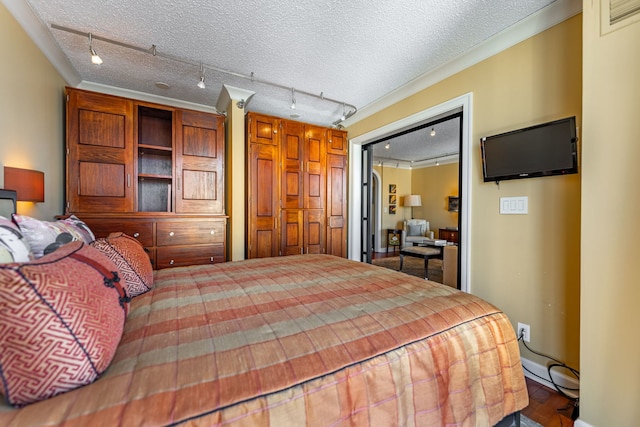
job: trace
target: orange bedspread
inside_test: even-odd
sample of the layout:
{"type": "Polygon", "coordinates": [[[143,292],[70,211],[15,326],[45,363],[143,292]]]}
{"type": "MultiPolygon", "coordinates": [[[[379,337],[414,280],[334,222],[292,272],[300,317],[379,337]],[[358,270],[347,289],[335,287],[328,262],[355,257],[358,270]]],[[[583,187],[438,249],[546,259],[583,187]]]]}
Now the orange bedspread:
{"type": "Polygon", "coordinates": [[[20,409],[0,407],[0,425],[53,425],[76,426],[101,425],[262,425],[266,426],[305,425],[491,425],[529,404],[515,334],[507,317],[494,306],[478,298],[441,285],[379,267],[325,255],[303,255],[161,270],[156,272],[154,290],[133,299],[120,346],[107,372],[93,384],[20,409]]]}

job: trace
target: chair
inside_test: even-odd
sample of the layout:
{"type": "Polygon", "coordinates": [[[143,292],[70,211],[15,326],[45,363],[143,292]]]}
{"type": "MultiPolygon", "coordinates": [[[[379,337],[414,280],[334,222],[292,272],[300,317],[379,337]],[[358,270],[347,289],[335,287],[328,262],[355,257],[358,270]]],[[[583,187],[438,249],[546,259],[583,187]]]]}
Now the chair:
{"type": "Polygon", "coordinates": [[[428,238],[432,238],[431,235],[432,233],[429,228],[429,222],[424,219],[412,219],[410,220],[405,220],[403,224],[403,229],[401,246],[404,247],[407,245],[413,245],[414,242],[420,242],[428,238]]]}

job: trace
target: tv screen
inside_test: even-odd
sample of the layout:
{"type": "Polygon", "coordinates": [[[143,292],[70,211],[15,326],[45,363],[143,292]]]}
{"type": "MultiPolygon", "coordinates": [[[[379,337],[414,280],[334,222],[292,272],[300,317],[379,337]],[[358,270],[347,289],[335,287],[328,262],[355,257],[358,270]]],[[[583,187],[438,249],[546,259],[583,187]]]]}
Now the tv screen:
{"type": "Polygon", "coordinates": [[[578,173],[578,161],[575,117],[571,117],[492,136],[481,138],[481,145],[484,182],[578,173]]]}

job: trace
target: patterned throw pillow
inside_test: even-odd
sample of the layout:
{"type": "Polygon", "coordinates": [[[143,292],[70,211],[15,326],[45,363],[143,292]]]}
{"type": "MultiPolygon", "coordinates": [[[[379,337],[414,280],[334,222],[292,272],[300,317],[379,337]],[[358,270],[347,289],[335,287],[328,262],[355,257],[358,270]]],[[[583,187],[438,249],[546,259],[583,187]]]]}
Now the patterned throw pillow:
{"type": "Polygon", "coordinates": [[[92,382],[106,370],[114,355],[122,334],[128,307],[123,289],[119,284],[115,266],[98,251],[81,242],[73,242],[38,260],[28,263],[17,263],[0,265],[0,392],[11,406],[21,406],[48,398],[92,382]]]}
{"type": "Polygon", "coordinates": [[[150,290],[153,285],[153,271],[149,256],[146,253],[143,247],[138,240],[123,233],[112,233],[106,238],[101,238],[94,241],[91,245],[107,256],[118,268],[126,291],[129,296],[134,297],[150,290]]]}
{"type": "Polygon", "coordinates": [[[0,264],[14,262],[27,262],[32,260],[32,256],[27,242],[18,228],[11,220],[0,216],[0,264]]]}
{"type": "Polygon", "coordinates": [[[33,254],[36,259],[54,251],[63,245],[73,241],[82,241],[88,244],[95,240],[94,235],[86,224],[75,216],[71,216],[63,220],[53,221],[44,221],[23,215],[13,214],[13,220],[18,226],[29,245],[33,254]]]}

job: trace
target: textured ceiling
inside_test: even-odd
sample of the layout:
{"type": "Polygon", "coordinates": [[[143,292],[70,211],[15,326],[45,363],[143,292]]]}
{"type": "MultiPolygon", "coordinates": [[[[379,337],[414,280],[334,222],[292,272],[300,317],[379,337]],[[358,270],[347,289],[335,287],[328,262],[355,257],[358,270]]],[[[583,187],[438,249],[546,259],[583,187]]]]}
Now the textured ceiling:
{"type": "MultiPolygon", "coordinates": [[[[202,106],[215,107],[221,94],[223,84],[255,93],[245,109],[283,117],[293,117],[301,121],[328,126],[337,122],[345,111],[352,114],[354,106],[359,111],[431,71],[471,51],[495,35],[552,4],[553,0],[396,0],[392,1],[350,0],[245,0],[238,2],[201,0],[1,0],[13,12],[23,3],[32,10],[45,34],[54,40],[44,51],[49,58],[59,52],[78,79],[71,85],[83,87],[115,87],[202,106]],[[90,62],[88,37],[59,29],[58,26],[93,34],[93,46],[105,62],[97,67],[90,62]],[[204,67],[206,90],[195,86],[200,77],[200,63],[204,67]],[[141,48],[143,52],[103,41],[101,37],[141,48]],[[336,103],[305,95],[304,92],[340,101],[336,103]],[[295,89],[296,109],[291,111],[292,89],[295,89]],[[166,83],[170,88],[158,88],[157,82],[166,83]],[[158,55],[150,54],[153,45],[158,55]]],[[[33,36],[38,30],[25,28],[33,36]]],[[[18,18],[24,27],[26,20],[18,18]]],[[[350,120],[359,118],[356,112],[350,120]]]]}

